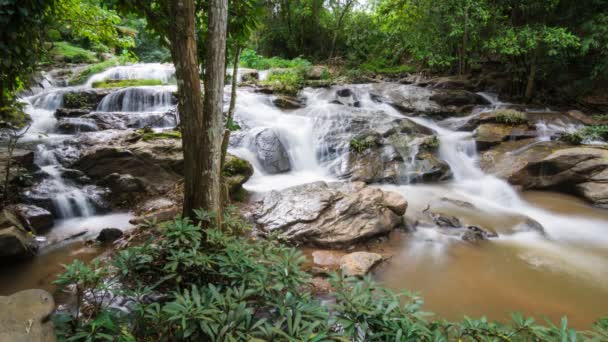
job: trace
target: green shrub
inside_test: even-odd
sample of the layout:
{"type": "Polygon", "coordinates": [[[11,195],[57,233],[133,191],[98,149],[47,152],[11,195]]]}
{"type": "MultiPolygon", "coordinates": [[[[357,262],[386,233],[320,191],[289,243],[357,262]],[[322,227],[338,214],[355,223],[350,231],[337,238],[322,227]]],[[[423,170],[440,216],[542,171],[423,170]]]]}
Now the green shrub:
{"type": "Polygon", "coordinates": [[[95,57],[95,53],[91,51],[75,46],[67,42],[55,42],[51,54],[58,57],[66,62],[73,63],[93,63],[97,61],[95,57]]]}
{"type": "Polygon", "coordinates": [[[397,76],[402,74],[409,73],[415,71],[415,68],[409,65],[405,64],[400,64],[396,65],[383,59],[373,59],[364,63],[359,66],[360,69],[366,72],[377,74],[381,74],[389,76],[397,76]]]}
{"type": "Polygon", "coordinates": [[[576,131],[567,133],[562,136],[562,140],[570,143],[576,145],[582,144],[587,141],[608,141],[608,125],[593,125],[584,127],[576,131]]]}
{"type": "Polygon", "coordinates": [[[300,89],[304,86],[304,81],[303,70],[299,69],[287,69],[285,70],[279,70],[273,71],[269,74],[267,79],[261,82],[262,85],[270,87],[274,92],[283,94],[292,95],[296,95],[300,89]]]}
{"type": "Polygon", "coordinates": [[[0,107],[0,128],[13,128],[20,129],[24,127],[31,121],[31,117],[23,111],[25,106],[21,103],[16,101],[5,107],[0,107]]]}
{"type": "MultiPolygon", "coordinates": [[[[568,327],[567,319],[562,320],[561,326],[539,325],[532,319],[516,313],[509,324],[490,322],[486,318],[476,319],[465,318],[461,323],[429,319],[429,314],[422,311],[423,300],[408,292],[395,293],[380,286],[370,279],[346,278],[332,273],[330,280],[335,301],[331,308],[312,295],[310,285],[311,276],[300,268],[305,258],[296,249],[284,246],[271,236],[268,240],[251,240],[242,236],[245,225],[230,209],[224,218],[225,226],[220,230],[207,226],[196,225],[186,219],[179,219],[167,224],[148,228],[149,238],[140,245],[118,251],[107,266],[96,260],[91,266],[75,260],[56,281],[56,285],[75,291],[77,304],[74,316],[63,312],[53,316],[59,340],[80,341],[377,341],[599,341],[608,338],[608,318],[598,321],[590,331],[578,332],[568,327]],[[123,298],[129,298],[132,302],[126,312],[113,305],[123,298]]],[[[199,211],[199,220],[212,223],[214,215],[199,211]]]]}
{"type": "Polygon", "coordinates": [[[163,83],[162,81],[154,79],[140,79],[118,80],[110,80],[106,79],[106,80],[95,82],[93,82],[92,87],[95,88],[114,88],[125,87],[146,86],[151,86],[162,85],[163,83]]]}
{"type": "Polygon", "coordinates": [[[285,59],[278,57],[274,57],[268,58],[258,55],[254,50],[248,49],[244,49],[241,55],[240,60],[240,66],[247,68],[252,68],[260,70],[265,70],[273,68],[309,68],[312,64],[307,60],[299,57],[291,60],[285,59]]]}
{"type": "Polygon", "coordinates": [[[516,110],[510,109],[502,109],[494,112],[495,116],[497,122],[505,124],[512,125],[524,124],[528,122],[526,114],[522,112],[516,110]]]}

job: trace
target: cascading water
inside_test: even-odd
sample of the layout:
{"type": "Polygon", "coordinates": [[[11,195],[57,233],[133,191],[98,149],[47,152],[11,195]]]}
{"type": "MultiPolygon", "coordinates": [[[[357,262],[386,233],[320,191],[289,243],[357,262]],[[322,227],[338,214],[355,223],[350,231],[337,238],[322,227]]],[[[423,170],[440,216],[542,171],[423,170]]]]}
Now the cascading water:
{"type": "MultiPolygon", "coordinates": [[[[476,108],[470,116],[438,122],[410,115],[408,119],[435,132],[439,143],[438,156],[450,166],[453,176],[452,180],[438,184],[407,184],[412,180],[403,176],[399,185],[380,185],[387,189],[403,193],[409,203],[408,215],[418,214],[431,204],[444,203],[444,198],[470,204],[472,209],[458,208],[460,217],[469,224],[478,225],[497,232],[499,236],[486,245],[475,248],[463,242],[459,235],[431,226],[421,226],[396,247],[386,246],[394,255],[390,263],[378,272],[378,277],[390,287],[420,289],[436,310],[453,318],[461,317],[463,308],[473,314],[489,313],[502,318],[505,311],[524,310],[533,314],[553,310],[549,316],[554,320],[556,312],[567,313],[551,306],[575,292],[569,284],[577,284],[595,297],[608,294],[608,259],[606,231],[608,215],[593,217],[560,214],[532,204],[505,181],[485,172],[478,166],[480,162],[472,132],[457,130],[482,113],[509,106],[488,94],[482,94],[492,104],[476,108]],[[545,302],[531,306],[535,296],[542,296],[548,283],[556,289],[545,302]],[[528,220],[539,223],[543,230],[529,226],[528,220]],[[546,284],[537,290],[535,283],[546,284]],[[504,282],[504,288],[492,282],[504,282]]],[[[270,104],[272,97],[239,90],[236,118],[242,123],[244,136],[262,127],[276,128],[286,146],[294,144],[304,147],[305,151],[290,150],[290,159],[305,155],[307,162],[289,172],[278,175],[265,174],[256,163],[256,156],[236,136],[233,151],[254,163],[256,171],[250,182],[245,185],[249,190],[262,192],[323,179],[331,180],[348,168],[349,142],[359,133],[372,130],[382,135],[404,114],[377,98],[387,95],[372,85],[348,85],[357,98],[356,107],[334,103],[338,88],[322,89],[306,89],[300,94],[306,103],[305,108],[284,112],[270,104]],[[301,170],[309,170],[308,177],[301,177],[301,170]]],[[[392,85],[388,91],[399,92],[403,98],[412,97],[407,105],[431,111],[434,105],[428,101],[430,91],[412,86],[392,85]]],[[[580,302],[585,302],[584,311],[574,309],[567,314],[576,322],[585,322],[586,317],[601,314],[595,301],[573,294],[570,309],[578,307],[580,302]]],[[[410,145],[401,152],[405,170],[415,169],[416,139],[408,139],[410,145]]],[[[552,122],[545,126],[538,120],[538,141],[546,141],[560,125],[552,122]]],[[[579,209],[586,214],[593,209],[579,209]]]]}
{"type": "Polygon", "coordinates": [[[169,83],[174,78],[175,70],[174,66],[172,64],[150,63],[144,64],[135,64],[131,65],[114,67],[95,75],[88,79],[85,86],[90,87],[95,82],[107,80],[122,80],[145,79],[150,79],[159,80],[165,83],[169,83]]]}
{"type": "Polygon", "coordinates": [[[133,87],[121,89],[110,94],[104,97],[96,109],[102,112],[157,112],[169,110],[175,106],[173,99],[173,94],[176,90],[176,86],[147,86],[145,87],[133,87]]]}

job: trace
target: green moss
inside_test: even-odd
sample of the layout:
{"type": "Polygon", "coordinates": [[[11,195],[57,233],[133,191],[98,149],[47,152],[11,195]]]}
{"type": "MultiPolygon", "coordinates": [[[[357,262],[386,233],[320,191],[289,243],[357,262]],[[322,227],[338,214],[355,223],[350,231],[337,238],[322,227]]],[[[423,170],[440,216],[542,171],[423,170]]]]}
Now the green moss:
{"type": "Polygon", "coordinates": [[[225,176],[229,177],[237,175],[249,175],[253,174],[253,169],[250,163],[245,160],[236,157],[232,157],[228,156],[224,165],[223,172],[225,176]]]}
{"type": "Polygon", "coordinates": [[[502,109],[495,112],[496,122],[500,123],[512,125],[524,124],[528,122],[528,120],[525,113],[516,110],[508,109],[502,109]]]}
{"type": "Polygon", "coordinates": [[[352,138],[349,143],[350,149],[356,153],[362,153],[367,150],[375,146],[374,140],[365,138],[365,139],[356,138],[352,138]]]}
{"type": "Polygon", "coordinates": [[[73,63],[93,63],[97,61],[95,57],[95,53],[91,51],[75,46],[67,42],[57,42],[53,44],[51,52],[55,59],[59,59],[66,62],[73,63]]]}
{"type": "Polygon", "coordinates": [[[170,131],[156,132],[152,131],[140,130],[140,133],[142,133],[142,140],[144,141],[148,141],[162,139],[181,139],[182,135],[181,136],[181,132],[177,131],[169,130],[170,131]]]}
{"type": "Polygon", "coordinates": [[[146,86],[151,86],[162,85],[163,83],[162,81],[154,79],[141,79],[119,80],[110,80],[106,79],[106,80],[95,82],[92,85],[93,88],[116,88],[123,87],[146,86]]]}
{"type": "Polygon", "coordinates": [[[436,149],[439,148],[440,143],[438,137],[436,136],[432,136],[427,138],[421,143],[420,147],[423,149],[431,151],[436,149]]]}
{"type": "Polygon", "coordinates": [[[63,96],[63,108],[75,108],[84,109],[88,108],[91,109],[95,107],[97,103],[97,95],[93,93],[89,92],[76,92],[72,93],[65,93],[63,96]]]}
{"type": "Polygon", "coordinates": [[[304,70],[300,69],[289,69],[285,70],[279,70],[271,72],[266,80],[259,83],[261,84],[270,87],[274,92],[289,95],[296,95],[300,89],[304,86],[304,70]]]}
{"type": "Polygon", "coordinates": [[[69,85],[77,85],[85,83],[92,75],[99,73],[114,66],[121,64],[121,61],[117,58],[113,58],[106,61],[99,63],[89,65],[77,72],[69,81],[69,85]]]}

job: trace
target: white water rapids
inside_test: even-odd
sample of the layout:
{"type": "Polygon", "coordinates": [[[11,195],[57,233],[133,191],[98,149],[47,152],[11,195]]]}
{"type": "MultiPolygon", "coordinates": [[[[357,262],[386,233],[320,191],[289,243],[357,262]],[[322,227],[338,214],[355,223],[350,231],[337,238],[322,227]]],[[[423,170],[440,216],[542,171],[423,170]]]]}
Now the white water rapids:
{"type": "MultiPolygon", "coordinates": [[[[608,295],[608,215],[589,216],[574,214],[562,214],[531,203],[507,182],[481,170],[478,165],[479,159],[472,133],[456,130],[481,112],[504,105],[488,94],[481,94],[493,103],[489,107],[475,109],[470,117],[445,119],[442,123],[419,117],[408,117],[411,121],[434,131],[440,141],[438,157],[450,165],[453,180],[432,184],[408,184],[407,179],[400,184],[379,184],[373,185],[402,193],[409,202],[408,216],[445,197],[471,203],[475,210],[460,213],[475,223],[496,231],[500,235],[481,249],[465,244],[459,237],[441,233],[436,227],[422,226],[407,235],[407,241],[390,250],[397,255],[393,268],[390,263],[377,276],[391,287],[408,287],[412,284],[419,285],[423,295],[429,284],[445,282],[450,279],[440,278],[418,283],[398,278],[400,267],[435,270],[431,265],[440,265],[436,272],[445,272],[446,264],[457,271],[458,263],[453,261],[464,247],[468,253],[477,253],[481,250],[495,249],[475,256],[493,261],[496,253],[502,253],[494,265],[514,274],[517,279],[512,292],[526,291],[526,287],[542,278],[538,272],[559,274],[559,280],[568,283],[584,282],[591,293],[608,295]],[[543,226],[545,234],[521,229],[521,217],[531,218],[543,226]],[[510,270],[507,265],[514,260],[525,265],[510,270]]],[[[273,96],[256,93],[248,89],[239,89],[235,116],[243,130],[234,134],[230,152],[251,162],[256,172],[244,187],[258,196],[269,191],[320,180],[338,182],[340,174],[347,171],[351,140],[357,131],[370,130],[384,132],[394,126],[394,120],[407,118],[390,105],[373,100],[370,94],[373,85],[348,85],[358,98],[358,108],[332,103],[337,90],[345,87],[333,87],[329,89],[306,89],[300,94],[306,104],[302,109],[284,110],[273,105],[273,96]],[[291,167],[289,172],[274,174],[265,171],[252,148],[256,134],[265,129],[272,129],[285,148],[291,167]]],[[[37,162],[48,176],[46,180],[56,192],[54,202],[59,218],[48,239],[59,240],[85,228],[95,230],[110,226],[128,229],[129,214],[119,213],[98,215],[91,197],[97,191],[62,177],[62,164],[56,159],[57,148],[51,143],[69,141],[74,135],[57,134],[54,113],[63,103],[63,94],[75,89],[89,89],[93,82],[108,79],[158,79],[166,83],[173,78],[174,67],[166,64],[137,64],[112,68],[90,78],[84,86],[72,88],[52,88],[26,99],[33,122],[28,140],[38,142],[37,162]]],[[[102,112],[129,112],[143,114],[170,109],[174,86],[133,87],[114,91],[103,99],[96,110],[102,112]]],[[[432,109],[434,105],[428,100],[430,90],[416,86],[395,84],[389,90],[409,99],[410,105],[422,111],[432,109]]],[[[553,132],[573,130],[573,125],[549,123],[539,120],[537,124],[538,141],[546,141],[553,132]]],[[[473,306],[484,307],[485,303],[458,303],[466,313],[473,306]]],[[[413,157],[404,159],[406,170],[415,168],[413,157]]],[[[552,304],[563,292],[545,300],[552,304]]],[[[446,284],[445,289],[455,290],[446,284]]]]}

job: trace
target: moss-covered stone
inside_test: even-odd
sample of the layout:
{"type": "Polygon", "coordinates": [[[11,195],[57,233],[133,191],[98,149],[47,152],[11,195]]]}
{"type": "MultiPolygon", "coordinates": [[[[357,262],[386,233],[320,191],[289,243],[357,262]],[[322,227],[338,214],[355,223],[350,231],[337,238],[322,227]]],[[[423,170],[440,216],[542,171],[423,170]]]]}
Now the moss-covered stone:
{"type": "Polygon", "coordinates": [[[242,201],[246,196],[246,191],[241,187],[252,176],[254,171],[252,165],[247,161],[232,155],[228,154],[223,168],[224,182],[230,196],[231,200],[242,201]]]}
{"type": "Polygon", "coordinates": [[[119,80],[109,80],[108,79],[101,81],[97,82],[93,82],[92,87],[95,88],[117,88],[126,87],[147,86],[151,86],[162,85],[163,83],[162,81],[154,79],[141,79],[119,80]]]}
{"type": "Polygon", "coordinates": [[[73,109],[92,109],[96,107],[99,102],[97,94],[92,92],[74,92],[70,93],[65,93],[63,97],[63,107],[73,109]]]}
{"type": "Polygon", "coordinates": [[[181,139],[182,135],[181,136],[181,132],[172,130],[168,131],[158,132],[141,130],[142,136],[142,140],[148,142],[146,141],[150,141],[160,139],[181,139]]]}
{"type": "Polygon", "coordinates": [[[8,106],[4,107],[0,107],[0,128],[15,128],[19,129],[24,127],[31,121],[31,117],[27,114],[18,106],[8,106]]]}

